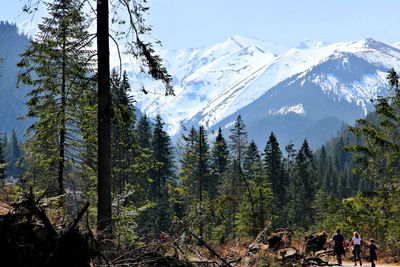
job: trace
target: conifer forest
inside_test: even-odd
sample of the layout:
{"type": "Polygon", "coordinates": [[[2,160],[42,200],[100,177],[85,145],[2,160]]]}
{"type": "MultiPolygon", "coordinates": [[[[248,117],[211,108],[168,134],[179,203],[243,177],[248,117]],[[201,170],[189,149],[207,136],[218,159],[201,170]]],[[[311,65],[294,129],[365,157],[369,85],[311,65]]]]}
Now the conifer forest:
{"type": "MultiPolygon", "coordinates": [[[[86,1],[78,0],[54,0],[50,1],[25,1],[24,12],[34,15],[39,7],[48,9],[33,38],[19,33],[15,25],[1,22],[0,35],[11,32],[16,45],[10,45],[20,53],[13,66],[5,57],[0,63],[0,88],[8,98],[0,96],[0,104],[4,105],[18,98],[14,90],[22,94],[24,105],[0,114],[0,119],[7,127],[0,127],[0,266],[335,266],[336,256],[331,256],[334,248],[329,240],[339,227],[348,243],[356,230],[365,241],[364,256],[368,262],[368,239],[373,238],[378,246],[378,262],[400,262],[400,79],[395,68],[386,72],[386,93],[370,100],[374,110],[351,124],[343,123],[335,135],[318,147],[311,145],[307,137],[300,142],[280,143],[278,134],[273,131],[265,131],[262,146],[250,136],[244,114],[238,114],[229,129],[210,130],[202,124],[181,125],[179,136],[169,136],[164,113],[149,115],[139,110],[132,91],[152,94],[145,87],[132,81],[122,62],[119,67],[110,67],[110,47],[118,44],[119,55],[130,54],[144,73],[164,85],[159,96],[173,99],[178,94],[173,85],[173,73],[169,72],[147,36],[151,33],[151,26],[146,23],[145,14],[150,11],[145,0],[86,1]],[[18,122],[11,121],[7,114],[18,114],[18,122]]],[[[346,254],[347,261],[353,260],[350,249],[346,254]]]]}

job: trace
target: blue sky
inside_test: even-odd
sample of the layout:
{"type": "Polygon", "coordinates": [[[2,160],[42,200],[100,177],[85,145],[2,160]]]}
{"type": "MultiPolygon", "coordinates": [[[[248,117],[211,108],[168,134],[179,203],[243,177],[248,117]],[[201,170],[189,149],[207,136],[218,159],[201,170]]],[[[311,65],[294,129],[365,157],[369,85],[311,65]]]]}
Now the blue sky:
{"type": "MultiPolygon", "coordinates": [[[[163,43],[166,48],[180,48],[214,44],[222,41],[234,35],[242,35],[294,47],[302,40],[307,38],[318,41],[333,42],[358,40],[363,38],[370,37],[389,43],[400,42],[398,31],[400,24],[400,0],[261,0],[148,0],[150,7],[148,21],[153,27],[153,35],[163,43]]],[[[23,0],[0,0],[0,20],[8,20],[20,24],[31,19],[22,15],[20,10],[23,0]]]]}

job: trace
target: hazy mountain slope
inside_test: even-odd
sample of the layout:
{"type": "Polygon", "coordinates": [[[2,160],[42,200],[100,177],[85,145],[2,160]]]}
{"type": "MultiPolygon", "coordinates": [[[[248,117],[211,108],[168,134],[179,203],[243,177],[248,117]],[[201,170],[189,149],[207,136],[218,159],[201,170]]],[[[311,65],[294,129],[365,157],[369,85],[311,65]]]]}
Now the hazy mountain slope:
{"type": "Polygon", "coordinates": [[[20,34],[17,29],[16,25],[3,22],[0,22],[0,57],[3,61],[0,65],[0,133],[7,133],[11,134],[13,128],[20,137],[30,123],[28,120],[17,120],[17,118],[25,113],[27,109],[24,104],[25,100],[24,97],[28,90],[25,86],[21,85],[21,87],[16,89],[18,69],[15,64],[20,61],[19,53],[20,55],[29,43],[27,36],[20,34]]]}

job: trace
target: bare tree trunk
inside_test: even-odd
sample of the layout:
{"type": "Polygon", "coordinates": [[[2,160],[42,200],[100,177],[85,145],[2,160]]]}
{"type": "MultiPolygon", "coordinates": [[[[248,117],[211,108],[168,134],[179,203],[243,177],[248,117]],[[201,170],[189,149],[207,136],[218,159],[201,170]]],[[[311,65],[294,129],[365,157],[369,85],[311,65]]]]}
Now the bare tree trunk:
{"type": "Polygon", "coordinates": [[[98,210],[97,225],[97,229],[101,231],[104,230],[111,232],[112,215],[111,206],[111,105],[110,82],[109,37],[108,0],[97,0],[97,39],[98,61],[98,202],[97,206],[98,210]]]}
{"type": "Polygon", "coordinates": [[[199,210],[199,215],[200,219],[199,232],[201,237],[203,237],[203,222],[202,218],[203,200],[203,196],[202,198],[203,190],[203,167],[204,169],[203,161],[202,140],[204,132],[204,128],[201,126],[200,125],[199,132],[199,203],[200,201],[199,210]]]}
{"type": "Polygon", "coordinates": [[[61,96],[61,127],[59,135],[59,154],[58,179],[58,196],[65,194],[64,185],[64,174],[65,152],[65,139],[66,117],[66,43],[65,28],[64,31],[63,37],[62,56],[62,86],[61,91],[62,89],[61,96]]]}

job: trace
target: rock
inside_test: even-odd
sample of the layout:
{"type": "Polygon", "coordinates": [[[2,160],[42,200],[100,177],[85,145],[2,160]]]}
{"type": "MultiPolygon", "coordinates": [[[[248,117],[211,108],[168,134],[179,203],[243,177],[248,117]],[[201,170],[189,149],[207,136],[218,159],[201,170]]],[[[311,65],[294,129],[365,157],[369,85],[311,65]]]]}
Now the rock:
{"type": "Polygon", "coordinates": [[[290,248],[280,249],[278,252],[278,258],[283,259],[292,259],[299,258],[300,254],[298,254],[298,250],[292,247],[288,247],[290,248]],[[296,255],[297,253],[298,255],[296,255]]]}

